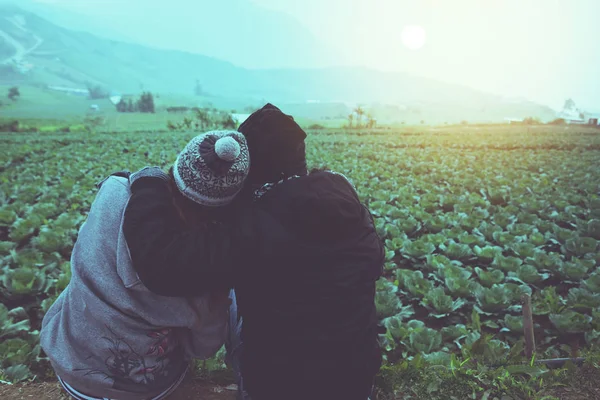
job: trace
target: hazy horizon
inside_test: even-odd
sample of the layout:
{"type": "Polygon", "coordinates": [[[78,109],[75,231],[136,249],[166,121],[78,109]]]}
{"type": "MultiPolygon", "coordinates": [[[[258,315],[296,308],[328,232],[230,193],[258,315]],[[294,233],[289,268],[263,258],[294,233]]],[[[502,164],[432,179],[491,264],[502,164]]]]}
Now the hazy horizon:
{"type": "MultiPolygon", "coordinates": [[[[261,20],[244,20],[244,13],[252,11],[252,18],[263,18],[280,22],[295,41],[289,45],[289,53],[275,54],[272,58],[254,59],[246,53],[236,59],[224,59],[242,67],[257,68],[295,67],[300,68],[343,65],[367,67],[387,71],[397,71],[462,85],[502,96],[524,98],[559,109],[567,98],[572,98],[582,109],[600,110],[600,56],[593,38],[600,38],[600,3],[593,0],[515,0],[493,1],[470,0],[309,0],[298,2],[290,0],[229,0],[209,1],[171,0],[167,2],[151,2],[144,0],[28,0],[59,12],[70,12],[91,18],[99,25],[86,28],[89,32],[99,35],[103,34],[154,47],[189,51],[223,59],[225,52],[219,50],[219,44],[235,42],[237,36],[261,28],[261,20]],[[218,33],[211,47],[203,44],[212,54],[203,53],[195,34],[204,36],[213,31],[218,33]],[[290,57],[296,54],[307,55],[300,61],[290,57]],[[242,11],[232,14],[233,7],[242,11]]],[[[276,42],[277,48],[286,48],[286,43],[276,42]]],[[[278,33],[264,30],[261,35],[278,33]]]]}
{"type": "Polygon", "coordinates": [[[387,70],[408,72],[449,82],[462,84],[481,90],[505,96],[522,97],[558,108],[562,106],[566,98],[572,98],[583,108],[600,109],[600,54],[597,40],[600,36],[600,2],[595,0],[504,0],[500,1],[462,0],[312,0],[297,2],[290,0],[254,0],[257,4],[289,13],[306,25],[312,33],[337,46],[352,63],[387,70]],[[427,38],[424,46],[417,50],[408,50],[401,41],[402,28],[407,25],[419,25],[425,30],[427,38]],[[352,43],[345,48],[342,43],[352,43]]]}

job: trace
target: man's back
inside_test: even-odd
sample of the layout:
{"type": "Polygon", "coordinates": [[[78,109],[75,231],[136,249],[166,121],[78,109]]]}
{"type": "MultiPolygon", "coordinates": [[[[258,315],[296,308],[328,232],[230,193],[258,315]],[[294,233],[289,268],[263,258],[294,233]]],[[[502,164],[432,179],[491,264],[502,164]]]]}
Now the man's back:
{"type": "Polygon", "coordinates": [[[251,210],[254,221],[258,221],[252,246],[243,252],[246,262],[238,263],[236,286],[239,310],[244,320],[242,331],[242,373],[246,389],[257,399],[338,398],[346,387],[348,398],[366,399],[374,376],[380,367],[381,358],[377,340],[377,322],[374,302],[375,282],[382,273],[383,251],[368,211],[360,203],[355,191],[343,176],[329,172],[316,172],[307,176],[288,179],[265,193],[255,203],[251,210]]]}

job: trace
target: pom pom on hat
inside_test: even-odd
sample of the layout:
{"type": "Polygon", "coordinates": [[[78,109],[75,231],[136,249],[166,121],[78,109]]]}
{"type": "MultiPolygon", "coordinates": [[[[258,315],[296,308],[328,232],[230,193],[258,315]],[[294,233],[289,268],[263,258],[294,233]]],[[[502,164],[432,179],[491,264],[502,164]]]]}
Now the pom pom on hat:
{"type": "Polygon", "coordinates": [[[217,156],[222,160],[232,162],[236,160],[240,153],[241,149],[239,143],[232,137],[228,136],[220,138],[216,141],[214,149],[217,156]]]}

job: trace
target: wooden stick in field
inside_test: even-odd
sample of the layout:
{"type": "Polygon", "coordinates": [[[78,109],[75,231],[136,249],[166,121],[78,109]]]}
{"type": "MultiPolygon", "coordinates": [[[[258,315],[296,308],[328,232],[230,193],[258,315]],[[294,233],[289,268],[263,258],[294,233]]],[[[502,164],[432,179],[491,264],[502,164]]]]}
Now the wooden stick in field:
{"type": "Polygon", "coordinates": [[[525,342],[525,354],[528,359],[531,359],[535,351],[535,343],[534,330],[532,308],[531,302],[531,298],[528,294],[524,294],[521,298],[522,307],[523,311],[523,323],[525,342]]]}

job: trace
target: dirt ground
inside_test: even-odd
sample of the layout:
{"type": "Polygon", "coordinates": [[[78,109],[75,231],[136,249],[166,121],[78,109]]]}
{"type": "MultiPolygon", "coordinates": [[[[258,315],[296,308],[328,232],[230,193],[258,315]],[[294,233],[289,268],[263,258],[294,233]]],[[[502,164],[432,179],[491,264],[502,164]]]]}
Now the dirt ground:
{"type": "MultiPolygon", "coordinates": [[[[224,379],[208,380],[202,377],[188,377],[181,386],[170,396],[168,400],[235,400],[236,386],[229,384],[230,380],[224,379]]],[[[556,399],[565,400],[600,400],[600,376],[597,370],[584,368],[567,384],[563,386],[549,389],[539,394],[537,398],[543,398],[543,396],[552,396],[556,399]]],[[[70,400],[57,382],[35,382],[11,385],[0,385],[0,400],[70,400]]],[[[505,396],[502,400],[526,400],[524,399],[515,399],[505,396]]]]}
{"type": "MultiPolygon", "coordinates": [[[[58,383],[50,382],[41,382],[39,383],[30,383],[14,385],[0,385],[0,399],[5,400],[69,400],[69,398],[63,391],[58,383]]],[[[201,381],[189,379],[180,388],[169,397],[169,400],[235,400],[235,388],[231,387],[216,385],[201,381]]],[[[544,395],[551,395],[561,400],[600,400],[600,389],[584,390],[580,388],[567,387],[548,391],[544,395]]]]}
{"type": "MultiPolygon", "coordinates": [[[[69,400],[70,398],[65,394],[60,385],[56,382],[37,382],[35,383],[30,383],[11,385],[0,385],[0,399],[5,400],[69,400]]],[[[169,400],[235,400],[236,386],[223,386],[198,379],[192,378],[188,378],[169,398],[169,400]]]]}

